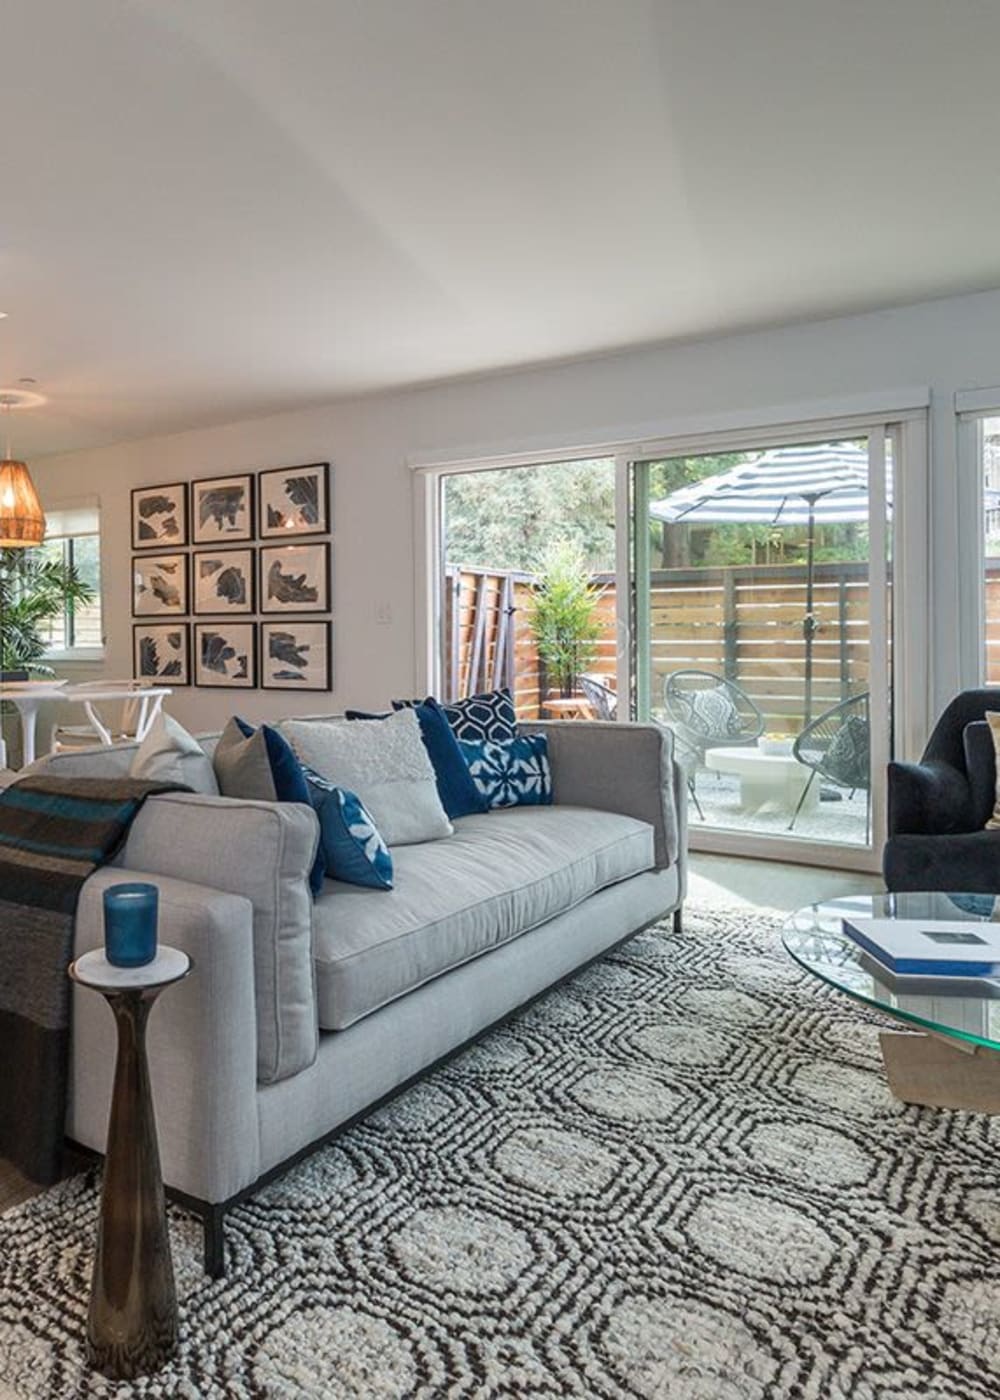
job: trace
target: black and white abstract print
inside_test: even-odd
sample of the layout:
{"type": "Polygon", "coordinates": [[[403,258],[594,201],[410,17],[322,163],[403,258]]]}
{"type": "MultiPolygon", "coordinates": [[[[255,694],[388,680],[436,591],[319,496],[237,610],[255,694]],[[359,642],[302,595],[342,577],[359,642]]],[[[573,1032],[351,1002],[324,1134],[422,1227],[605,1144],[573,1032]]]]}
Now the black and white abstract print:
{"type": "Polygon", "coordinates": [[[262,683],[263,688],[311,691],[327,691],[331,689],[331,623],[324,621],[284,619],[280,622],[266,622],[261,624],[262,683]]]}
{"type": "Polygon", "coordinates": [[[242,474],[192,482],[193,542],[197,544],[234,542],[253,539],[253,474],[242,474]]]}
{"type": "Polygon", "coordinates": [[[329,509],[329,463],[317,463],[298,467],[276,469],[259,473],[260,538],[288,537],[292,535],[324,534],[330,530],[329,509]]]}
{"type": "Polygon", "coordinates": [[[132,545],[134,549],[174,547],[186,545],[188,541],[187,488],[184,482],[169,485],[136,489],[131,492],[132,514],[132,545]]]}
{"type": "Polygon", "coordinates": [[[248,614],[254,611],[254,549],[197,550],[193,555],[193,572],[194,612],[201,615],[248,614]]]}
{"type": "Polygon", "coordinates": [[[268,545],[261,548],[261,611],[265,613],[284,612],[327,612],[330,607],[330,547],[327,543],[268,545]]]}
{"type": "Polygon", "coordinates": [[[177,686],[189,684],[189,624],[177,622],[135,624],[133,630],[134,656],[134,674],[136,678],[177,686]]]}
{"type": "Polygon", "coordinates": [[[132,559],[133,587],[132,607],[133,615],[139,617],[184,615],[188,610],[187,556],[182,553],[136,556],[132,559]]]}
{"type": "Polygon", "coordinates": [[[236,688],[250,689],[256,686],[256,648],[255,625],[251,622],[219,622],[195,625],[195,685],[203,687],[236,688]]]}

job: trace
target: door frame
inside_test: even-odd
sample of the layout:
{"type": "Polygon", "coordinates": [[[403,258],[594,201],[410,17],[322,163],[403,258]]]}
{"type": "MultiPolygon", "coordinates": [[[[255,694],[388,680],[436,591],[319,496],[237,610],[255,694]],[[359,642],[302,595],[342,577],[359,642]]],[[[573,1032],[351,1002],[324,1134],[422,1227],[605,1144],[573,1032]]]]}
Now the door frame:
{"type": "MultiPolygon", "coordinates": [[[[924,741],[931,710],[928,632],[930,590],[929,557],[927,410],[919,409],[903,413],[871,414],[777,425],[767,430],[753,429],[671,437],[633,447],[616,457],[616,481],[629,480],[624,522],[631,538],[638,508],[634,464],[643,461],[865,436],[869,442],[872,501],[869,560],[872,636],[870,674],[886,676],[880,687],[882,703],[872,685],[872,774],[883,773],[891,756],[917,759],[924,741]],[[876,558],[888,558],[884,498],[884,445],[891,440],[894,465],[892,554],[888,573],[892,583],[892,617],[888,619],[886,589],[876,586],[876,558]],[[892,710],[884,701],[892,655],[892,710]]],[[[746,832],[716,831],[692,824],[688,827],[689,848],[710,853],[871,872],[879,872],[887,822],[885,781],[872,784],[872,846],[863,848],[786,836],[761,836],[746,832]]],[[[645,683],[635,664],[636,642],[642,634],[645,590],[636,583],[644,564],[641,542],[648,532],[634,532],[636,556],[623,557],[621,541],[623,489],[619,486],[616,496],[619,555],[618,595],[632,600],[625,628],[619,616],[619,690],[630,695],[629,713],[637,713],[644,698],[636,692],[645,683]]]]}

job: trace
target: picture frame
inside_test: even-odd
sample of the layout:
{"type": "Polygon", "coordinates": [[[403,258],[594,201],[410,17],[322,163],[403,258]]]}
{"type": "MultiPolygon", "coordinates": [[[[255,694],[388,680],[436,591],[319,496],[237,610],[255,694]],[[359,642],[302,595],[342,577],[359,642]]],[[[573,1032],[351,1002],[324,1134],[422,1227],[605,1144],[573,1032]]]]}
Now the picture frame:
{"type": "Polygon", "coordinates": [[[218,545],[253,540],[255,521],[254,504],[255,481],[253,472],[195,480],[191,484],[191,507],[192,543],[218,545]]]}
{"type": "Polygon", "coordinates": [[[330,465],[327,461],[294,467],[265,470],[258,473],[258,491],[259,539],[269,539],[329,534],[331,527],[330,494],[330,465]]]}
{"type": "Polygon", "coordinates": [[[256,609],[256,549],[252,546],[197,551],[192,552],[191,579],[192,611],[197,616],[224,616],[253,614],[256,609]]]}
{"type": "Polygon", "coordinates": [[[259,611],[263,614],[312,612],[325,613],[330,611],[331,579],[331,548],[328,541],[274,544],[260,547],[259,611]]]}
{"type": "Polygon", "coordinates": [[[132,548],[136,550],[155,549],[163,550],[186,546],[188,542],[188,504],[187,483],[181,482],[168,485],[136,488],[131,491],[132,548]]]}
{"type": "Polygon", "coordinates": [[[332,688],[332,623],[328,620],[285,618],[260,622],[261,687],[265,689],[330,692],[332,688]]]}
{"type": "Polygon", "coordinates": [[[167,622],[151,621],[133,624],[133,673],[136,679],[173,687],[190,685],[190,624],[183,622],[167,622]]]}
{"type": "Polygon", "coordinates": [[[201,688],[254,689],[257,683],[256,623],[248,621],[233,621],[223,619],[208,623],[194,624],[194,684],[201,688]]]}
{"type": "Polygon", "coordinates": [[[184,553],[134,555],[132,559],[132,615],[139,618],[181,616],[189,612],[188,556],[184,553]]]}

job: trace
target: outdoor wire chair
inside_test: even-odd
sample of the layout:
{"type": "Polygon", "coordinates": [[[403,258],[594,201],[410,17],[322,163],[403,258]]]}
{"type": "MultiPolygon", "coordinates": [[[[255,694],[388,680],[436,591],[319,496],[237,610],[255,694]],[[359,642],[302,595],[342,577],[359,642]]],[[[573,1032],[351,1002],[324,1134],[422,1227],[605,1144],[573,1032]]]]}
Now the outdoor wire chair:
{"type": "Polygon", "coordinates": [[[736,684],[715,673],[696,669],[683,669],[671,673],[664,678],[663,693],[668,722],[675,735],[678,762],[685,774],[688,790],[700,818],[704,820],[695,785],[696,769],[703,764],[706,749],[719,746],[750,746],[764,731],[764,717],[752,699],[736,684]]]}
{"type": "Polygon", "coordinates": [[[793,829],[811,787],[817,776],[825,781],[854,792],[860,790],[866,792],[866,845],[870,837],[871,817],[870,697],[868,692],[863,692],[833,706],[807,725],[796,738],[793,748],[793,756],[811,771],[787,830],[793,829]]]}
{"type": "Polygon", "coordinates": [[[596,675],[581,674],[578,678],[580,687],[584,697],[598,720],[609,721],[616,719],[618,700],[617,693],[596,675]]]}

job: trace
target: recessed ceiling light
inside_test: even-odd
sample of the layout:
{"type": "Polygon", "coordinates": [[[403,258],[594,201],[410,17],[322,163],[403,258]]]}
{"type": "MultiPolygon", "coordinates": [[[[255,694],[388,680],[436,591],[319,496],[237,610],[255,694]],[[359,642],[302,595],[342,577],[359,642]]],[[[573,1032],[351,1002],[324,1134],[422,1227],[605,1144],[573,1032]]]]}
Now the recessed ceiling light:
{"type": "Polygon", "coordinates": [[[0,311],[0,319],[3,319],[7,318],[8,313],[4,312],[5,311],[0,311]]]}

